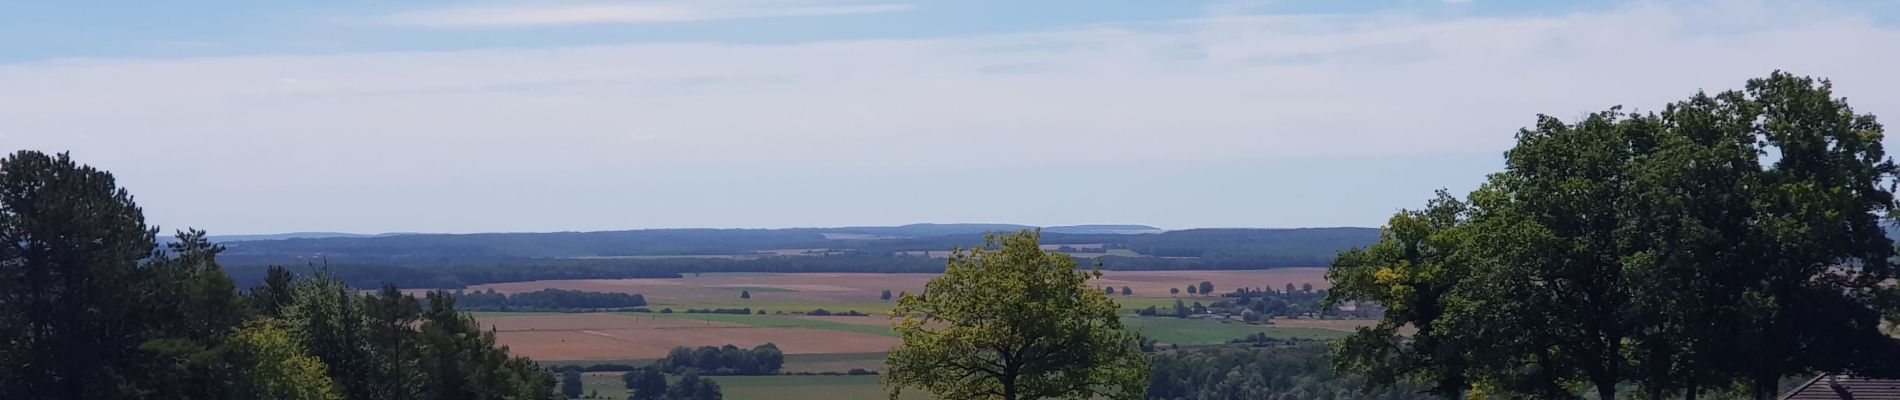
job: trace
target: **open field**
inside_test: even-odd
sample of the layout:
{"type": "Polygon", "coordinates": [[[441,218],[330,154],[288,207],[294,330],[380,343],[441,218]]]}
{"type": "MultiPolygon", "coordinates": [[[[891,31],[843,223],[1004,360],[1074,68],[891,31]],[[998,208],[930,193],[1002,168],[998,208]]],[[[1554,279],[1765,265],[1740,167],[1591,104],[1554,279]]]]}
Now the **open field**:
{"type": "Polygon", "coordinates": [[[846,316],[820,317],[816,316],[765,315],[712,314],[685,313],[615,313],[620,315],[681,320],[728,323],[763,328],[802,328],[867,334],[896,337],[890,327],[894,321],[881,316],[852,317],[846,316]]]}
{"type": "Polygon", "coordinates": [[[1346,336],[1346,333],[1337,330],[1306,327],[1285,327],[1269,325],[1255,325],[1162,317],[1124,317],[1123,322],[1128,328],[1165,344],[1195,345],[1204,344],[1219,344],[1261,332],[1265,333],[1271,337],[1280,338],[1332,339],[1346,336]]]}
{"type": "Polygon", "coordinates": [[[1335,330],[1345,332],[1353,332],[1358,328],[1376,326],[1379,320],[1367,319],[1275,319],[1271,321],[1273,326],[1291,328],[1309,328],[1335,330]]]}
{"type": "MultiPolygon", "coordinates": [[[[876,400],[889,398],[878,376],[723,376],[711,378],[720,384],[725,398],[732,400],[876,400]]],[[[922,392],[910,391],[898,398],[909,400],[921,400],[931,398],[922,392]]]]}
{"type": "Polygon", "coordinates": [[[673,347],[733,344],[742,347],[750,347],[770,342],[789,354],[855,353],[882,352],[899,344],[895,337],[862,332],[872,327],[782,317],[762,316],[731,316],[761,318],[756,325],[702,319],[592,313],[585,314],[478,317],[482,324],[497,331],[497,342],[510,348],[513,354],[549,361],[654,359],[664,357],[673,347]],[[838,329],[819,329],[810,326],[830,326],[838,329]],[[782,324],[767,321],[789,321],[782,324]]]}
{"type": "MultiPolygon", "coordinates": [[[[644,360],[661,358],[675,346],[737,345],[745,348],[772,341],[788,354],[876,354],[898,345],[886,316],[895,302],[877,300],[881,291],[917,291],[936,274],[823,273],[730,273],[667,279],[571,280],[508,283],[473,286],[471,290],[493,290],[506,293],[536,291],[548,288],[641,294],[649,300],[649,308],[750,308],[769,312],[804,312],[820,308],[838,312],[854,310],[875,315],[867,317],[674,313],[471,313],[483,324],[497,330],[498,341],[520,355],[544,361],[581,361],[644,360]],[[751,292],[751,299],[738,299],[741,291],[751,292]]],[[[1092,284],[1111,287],[1130,286],[1135,296],[1114,296],[1129,311],[1150,306],[1171,307],[1175,299],[1166,290],[1210,280],[1217,288],[1282,286],[1289,282],[1324,285],[1322,268],[1293,268],[1289,269],[1230,271],[1109,271],[1092,284]]],[[[1162,318],[1130,318],[1128,324],[1163,342],[1186,344],[1220,343],[1261,331],[1279,337],[1335,338],[1362,322],[1288,320],[1274,327],[1162,318]]],[[[1186,301],[1216,302],[1217,297],[1180,297],[1186,301]]]]}
{"type": "MultiPolygon", "coordinates": [[[[921,291],[924,285],[938,274],[906,273],[718,273],[672,279],[555,280],[503,283],[470,286],[468,290],[493,290],[504,293],[530,292],[550,288],[602,292],[634,293],[643,295],[653,307],[691,308],[746,307],[771,311],[808,311],[814,307],[837,311],[855,309],[862,312],[888,311],[892,303],[878,299],[885,289],[896,293],[921,291]],[[751,291],[752,299],[739,299],[741,291],[751,291]]],[[[1311,283],[1317,288],[1325,288],[1324,268],[1282,268],[1265,270],[1178,271],[1105,271],[1102,278],[1091,281],[1091,285],[1119,288],[1126,286],[1132,290],[1134,298],[1172,298],[1167,289],[1179,288],[1205,281],[1213,283],[1219,293],[1238,287],[1281,287],[1288,283],[1299,284],[1311,283]]]]}

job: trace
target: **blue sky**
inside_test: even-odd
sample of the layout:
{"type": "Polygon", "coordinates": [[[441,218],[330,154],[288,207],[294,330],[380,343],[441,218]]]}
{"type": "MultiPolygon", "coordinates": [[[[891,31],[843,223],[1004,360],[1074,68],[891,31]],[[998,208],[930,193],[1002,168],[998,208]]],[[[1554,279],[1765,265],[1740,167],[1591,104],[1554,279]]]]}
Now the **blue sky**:
{"type": "Polygon", "coordinates": [[[1648,110],[1701,90],[1724,90],[1777,69],[1830,78],[1861,112],[1900,116],[1900,80],[1889,71],[1900,59],[1897,2],[1114,1],[1081,2],[730,0],[689,2],[201,1],[74,5],[51,2],[0,3],[0,106],[0,149],[69,150],[82,161],[115,171],[157,224],[231,234],[297,231],[449,232],[871,225],[920,222],[1139,223],[1168,227],[1376,226],[1399,208],[1419,206],[1438,187],[1466,192],[1497,167],[1514,131],[1542,113],[1568,118],[1616,105],[1648,110]]]}

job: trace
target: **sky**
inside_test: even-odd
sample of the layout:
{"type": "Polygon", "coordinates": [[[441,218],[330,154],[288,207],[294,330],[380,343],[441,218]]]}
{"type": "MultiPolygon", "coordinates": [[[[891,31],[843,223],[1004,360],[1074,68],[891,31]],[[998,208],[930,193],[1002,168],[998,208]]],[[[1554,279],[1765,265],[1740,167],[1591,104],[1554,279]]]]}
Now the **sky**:
{"type": "Polygon", "coordinates": [[[1466,193],[1498,169],[1516,131],[1544,113],[1568,120],[1618,105],[1643,112],[1703,91],[1729,90],[1776,70],[1829,78],[1859,112],[1900,118],[1900,2],[1640,1],[1091,1],[722,0],[685,2],[213,1],[84,3],[0,2],[0,150],[69,151],[78,161],[112,171],[158,226],[234,234],[311,231],[374,232],[576,231],[690,227],[755,228],[986,222],[1043,225],[1132,222],[1165,228],[1377,226],[1399,209],[1422,206],[1436,188],[1466,193]]]}

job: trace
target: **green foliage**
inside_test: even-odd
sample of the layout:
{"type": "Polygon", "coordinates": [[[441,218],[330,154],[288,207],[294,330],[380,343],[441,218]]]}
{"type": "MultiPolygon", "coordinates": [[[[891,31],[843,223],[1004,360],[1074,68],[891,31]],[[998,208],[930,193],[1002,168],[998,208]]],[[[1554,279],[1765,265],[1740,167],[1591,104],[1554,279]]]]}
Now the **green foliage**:
{"type": "Polygon", "coordinates": [[[1136,336],[1122,328],[1117,305],[1106,294],[1090,289],[1087,280],[1100,276],[1100,272],[1079,270],[1070,256],[1040,250],[1036,231],[1004,236],[991,236],[985,248],[953,253],[944,274],[928,283],[923,294],[901,297],[894,314],[904,318],[895,327],[905,343],[888,354],[886,381],[895,397],[904,388],[921,388],[940,398],[1080,399],[1098,396],[1115,399],[1139,399],[1146,383],[1149,361],[1140,351],[1136,336]]]}
{"type": "MultiPolygon", "coordinates": [[[[506,359],[506,350],[493,347],[492,335],[458,335],[460,347],[445,350],[416,340],[433,325],[421,322],[418,301],[387,286],[376,295],[362,295],[325,273],[301,282],[283,268],[270,268],[263,286],[241,296],[219,262],[226,249],[210,242],[203,231],[186,230],[160,252],[130,195],[115,186],[110,174],[74,163],[67,157],[24,151],[0,160],[0,275],[0,334],[9,339],[0,342],[0,399],[138,398],[159,399],[532,399],[553,397],[554,379],[526,359],[506,359]],[[430,371],[457,375],[426,374],[417,364],[429,354],[454,353],[468,368],[430,371]],[[441,395],[425,382],[471,381],[467,391],[441,395]]],[[[472,320],[462,319],[462,330],[476,332],[472,320]]],[[[446,305],[433,311],[456,316],[446,305]]]]}
{"type": "Polygon", "coordinates": [[[344,398],[340,390],[327,374],[327,367],[317,358],[307,354],[299,341],[278,321],[270,319],[252,320],[232,334],[230,344],[245,361],[241,381],[244,388],[239,398],[313,400],[340,400],[344,398]]]}
{"type": "Polygon", "coordinates": [[[563,395],[567,398],[579,398],[583,393],[583,383],[581,377],[581,372],[577,370],[568,370],[562,373],[560,388],[563,395]]]}
{"type": "Polygon", "coordinates": [[[141,212],[128,192],[117,187],[111,174],[75,162],[66,154],[52,155],[22,150],[0,160],[0,267],[0,337],[8,338],[0,343],[0,398],[14,399],[134,397],[141,378],[135,351],[150,335],[140,327],[154,322],[144,311],[146,306],[155,306],[155,294],[146,290],[153,277],[139,263],[153,253],[155,230],[146,226],[141,212]]]}
{"type": "Polygon", "coordinates": [[[767,343],[748,349],[742,349],[729,344],[722,347],[702,346],[697,348],[679,347],[672,349],[667,357],[661,361],[660,366],[667,373],[685,373],[689,372],[710,375],[768,375],[777,374],[784,364],[784,354],[775,344],[767,343]]]}
{"type": "Polygon", "coordinates": [[[555,289],[550,288],[538,291],[510,294],[496,293],[492,289],[486,292],[472,291],[455,293],[457,297],[457,308],[466,311],[572,311],[625,309],[647,305],[644,296],[637,294],[592,292],[555,289]]]}
{"type": "Polygon", "coordinates": [[[1453,397],[1473,389],[1489,395],[1510,393],[1564,398],[1587,386],[1602,400],[1616,397],[1618,389],[1632,383],[1652,398],[1745,386],[1758,398],[1772,397],[1782,377],[1825,371],[1891,376],[1900,343],[1878,331],[1882,315],[1894,315],[1891,304],[1894,248],[1879,226],[1896,205],[1888,181],[1899,169],[1883,155],[1880,126],[1832,97],[1828,83],[1780,73],[1748,82],[1747,90],[1692,98],[1651,114],[1629,114],[1613,108],[1570,125],[1546,116],[1518,135],[1518,145],[1507,154],[1507,168],[1463,201],[1441,192],[1425,209],[1394,215],[1376,245],[1342,254],[1329,272],[1331,301],[1372,300],[1390,308],[1379,326],[1362,330],[1338,345],[1338,366],[1385,385],[1409,378],[1432,382],[1437,393],[1453,397]],[[1396,334],[1401,325],[1418,329],[1408,340],[1396,334]]]}
{"type": "Polygon", "coordinates": [[[622,375],[627,388],[634,392],[629,400],[658,400],[666,398],[667,381],[659,366],[650,365],[622,375]]]}
{"type": "Polygon", "coordinates": [[[444,399],[516,399],[555,398],[555,378],[528,359],[510,357],[504,348],[496,348],[494,331],[483,331],[472,317],[454,310],[454,295],[443,291],[427,293],[427,307],[422,313],[418,341],[421,345],[419,368],[425,373],[422,392],[428,397],[444,399]]]}
{"type": "Polygon", "coordinates": [[[1330,367],[1326,347],[1307,344],[1288,347],[1237,348],[1231,347],[1217,347],[1161,353],[1156,356],[1146,396],[1150,399],[1251,399],[1274,400],[1343,400],[1352,399],[1405,400],[1429,398],[1415,385],[1402,385],[1394,387],[1370,386],[1360,377],[1335,373],[1330,367]]]}
{"type": "Polygon", "coordinates": [[[701,377],[695,372],[688,372],[667,388],[667,400],[723,400],[723,394],[718,383],[701,377]]]}

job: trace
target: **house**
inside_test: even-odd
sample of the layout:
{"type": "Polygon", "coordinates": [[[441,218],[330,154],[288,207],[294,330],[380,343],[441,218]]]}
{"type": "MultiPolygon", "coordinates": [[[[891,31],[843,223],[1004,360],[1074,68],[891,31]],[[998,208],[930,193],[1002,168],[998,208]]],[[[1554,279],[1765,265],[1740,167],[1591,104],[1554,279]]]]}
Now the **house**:
{"type": "Polygon", "coordinates": [[[1864,378],[1841,374],[1830,374],[1816,377],[1790,391],[1782,396],[1780,400],[1900,400],[1900,379],[1882,379],[1864,378]]]}

